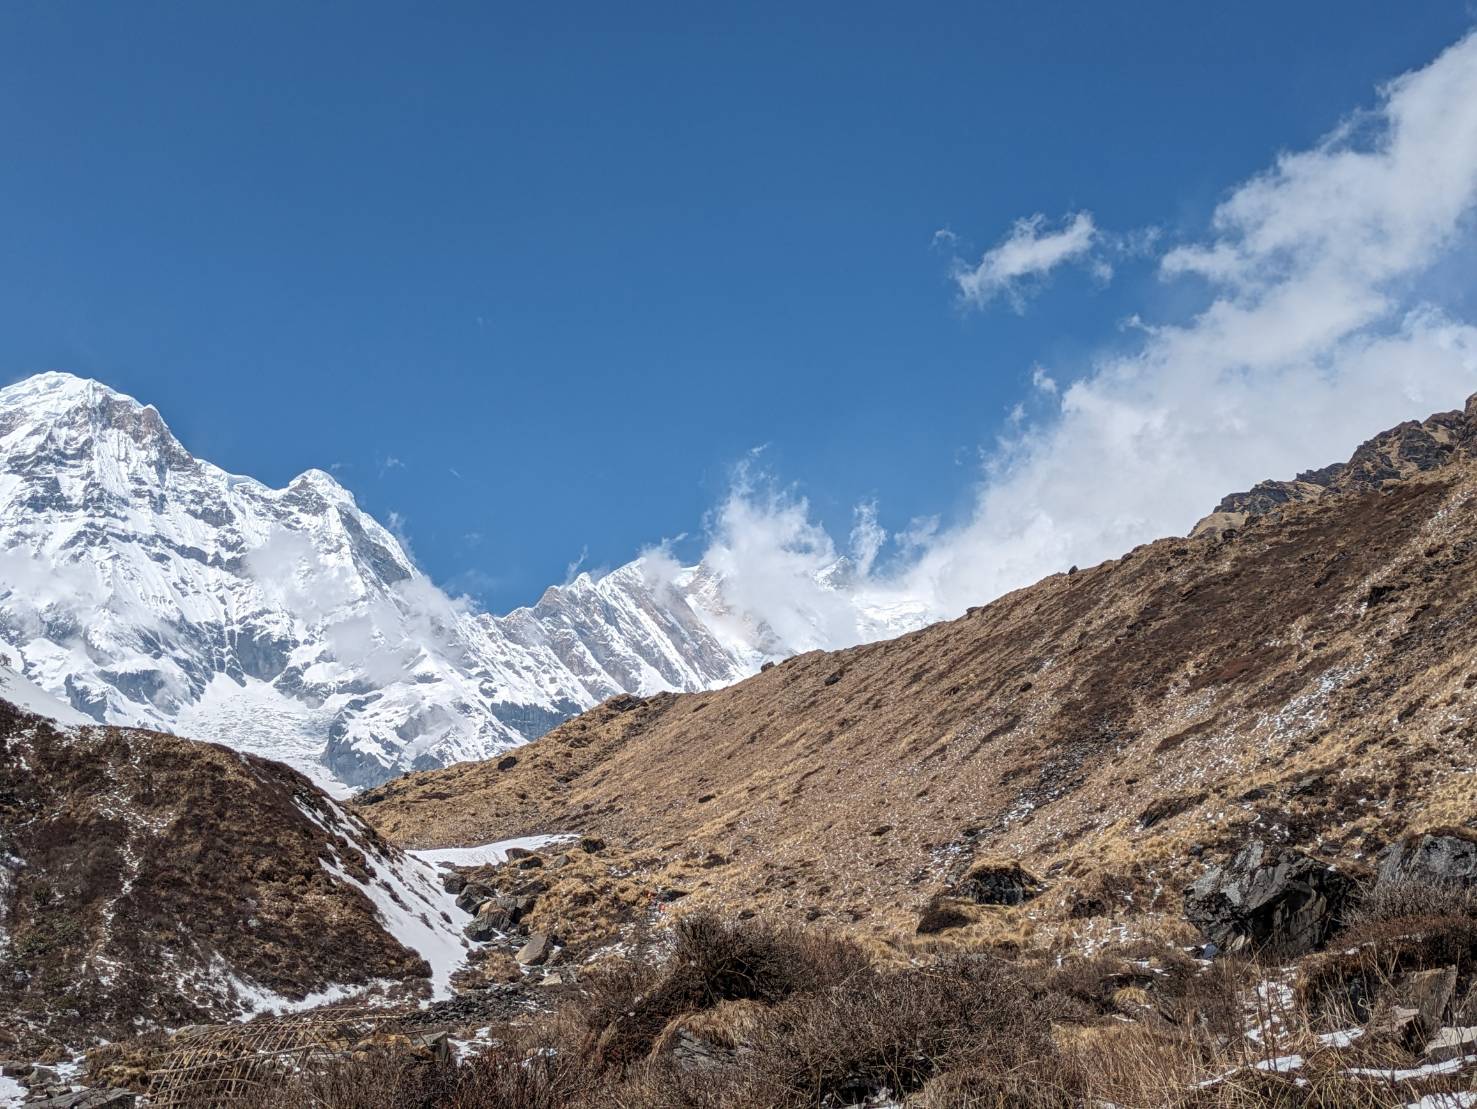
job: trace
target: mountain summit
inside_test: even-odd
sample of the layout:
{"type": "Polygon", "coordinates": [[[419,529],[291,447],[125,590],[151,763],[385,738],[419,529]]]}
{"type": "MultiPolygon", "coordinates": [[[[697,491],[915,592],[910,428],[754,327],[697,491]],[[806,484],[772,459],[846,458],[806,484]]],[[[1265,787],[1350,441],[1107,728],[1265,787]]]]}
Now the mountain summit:
{"type": "Polygon", "coordinates": [[[351,493],[322,470],[310,470],[278,490],[191,456],[154,409],[93,380],[46,372],[0,391],[0,651],[25,677],[95,721],[179,732],[282,759],[341,792],[403,771],[493,755],[616,693],[703,689],[737,679],[760,661],[721,641],[681,591],[652,581],[639,560],[597,581],[585,576],[547,591],[536,606],[493,618],[449,599],[422,574],[393,535],[357,506],[351,493]]]}

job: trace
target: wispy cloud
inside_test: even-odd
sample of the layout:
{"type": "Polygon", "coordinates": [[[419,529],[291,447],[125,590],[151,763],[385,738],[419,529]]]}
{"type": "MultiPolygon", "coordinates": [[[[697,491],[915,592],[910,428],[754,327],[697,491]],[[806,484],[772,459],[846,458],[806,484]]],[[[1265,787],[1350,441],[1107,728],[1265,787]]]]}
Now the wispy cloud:
{"type": "Polygon", "coordinates": [[[562,584],[567,585],[573,582],[588,559],[588,546],[583,546],[578,557],[567,564],[562,584]]]}
{"type": "Polygon", "coordinates": [[[408,555],[413,558],[407,526],[406,517],[398,511],[392,510],[386,515],[385,526],[408,555]]]}
{"type": "MultiPolygon", "coordinates": [[[[1053,230],[1044,215],[1038,214],[1016,221],[1008,235],[972,265],[956,258],[953,269],[953,276],[963,301],[973,307],[982,307],[1000,297],[1006,298],[1018,311],[1022,309],[1028,292],[1055,269],[1067,263],[1088,260],[1100,237],[1091,212],[1078,211],[1053,230]]],[[[951,231],[935,232],[935,243],[954,244],[958,239],[951,231]]],[[[1100,277],[1111,277],[1111,268],[1099,259],[1094,265],[1100,277]]]]}

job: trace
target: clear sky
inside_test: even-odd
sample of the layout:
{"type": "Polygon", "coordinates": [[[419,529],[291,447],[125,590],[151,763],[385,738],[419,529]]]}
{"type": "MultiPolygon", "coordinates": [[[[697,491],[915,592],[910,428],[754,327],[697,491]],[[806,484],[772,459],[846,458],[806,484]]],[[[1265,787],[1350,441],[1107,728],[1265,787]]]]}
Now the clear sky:
{"type": "Polygon", "coordinates": [[[97,377],[158,407],[192,452],[277,486],[308,467],[331,468],[380,519],[396,518],[432,577],[498,611],[533,599],[583,555],[587,567],[616,566],[660,538],[697,533],[748,452],[806,495],[818,520],[844,535],[856,503],[875,499],[889,528],[923,515],[968,516],[986,449],[1042,365],[1064,382],[1125,337],[1125,317],[1180,318],[1200,303],[1134,247],[1130,228],[1198,236],[1229,190],[1375,101],[1379,83],[1428,62],[1470,27],[1474,12],[1463,2],[1148,3],[779,4],[189,3],[6,1],[0,17],[0,380],[54,368],[97,377]],[[1023,218],[1042,213],[1044,234],[1081,212],[1116,230],[1111,269],[1063,265],[1035,283],[969,304],[956,259],[974,265],[1023,218]]]}

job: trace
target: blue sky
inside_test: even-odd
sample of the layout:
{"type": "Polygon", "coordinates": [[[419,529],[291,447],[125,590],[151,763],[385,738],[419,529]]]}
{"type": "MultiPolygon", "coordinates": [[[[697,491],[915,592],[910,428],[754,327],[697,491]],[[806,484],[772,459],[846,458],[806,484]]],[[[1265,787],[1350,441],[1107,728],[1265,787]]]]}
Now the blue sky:
{"type": "MultiPolygon", "coordinates": [[[[1214,207],[1283,151],[1307,148],[1356,109],[1374,107],[1379,83],[1431,61],[1473,22],[1465,3],[838,5],[632,5],[43,3],[12,0],[0,12],[0,378],[55,368],[98,377],[157,406],[195,454],[277,485],[309,467],[333,468],[369,510],[399,523],[432,577],[496,610],[531,601],[583,554],[587,567],[618,565],[661,538],[697,533],[748,454],[805,494],[816,522],[844,536],[856,504],[874,499],[888,529],[925,515],[960,521],[975,512],[981,452],[1006,430],[1039,365],[1063,384],[1137,337],[1125,318],[1178,321],[1205,307],[1204,286],[1164,280],[1159,255],[1133,249],[1134,235],[1153,227],[1162,243],[1203,236],[1214,207]],[[1067,264],[1022,289],[974,307],[962,301],[955,260],[973,265],[1021,219],[1041,212],[1047,234],[1083,210],[1104,230],[1113,273],[1067,264]]],[[[1449,302],[1462,302],[1471,255],[1442,259],[1449,302]]]]}

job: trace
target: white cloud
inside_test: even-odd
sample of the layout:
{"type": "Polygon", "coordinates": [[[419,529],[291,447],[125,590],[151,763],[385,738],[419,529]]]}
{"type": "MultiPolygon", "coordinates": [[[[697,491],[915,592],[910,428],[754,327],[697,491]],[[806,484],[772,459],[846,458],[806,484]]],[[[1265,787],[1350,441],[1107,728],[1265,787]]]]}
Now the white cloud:
{"type": "Polygon", "coordinates": [[[577,558],[567,563],[562,585],[567,586],[573,582],[588,559],[589,553],[587,545],[582,547],[580,554],[577,558]]]}
{"type": "MultiPolygon", "coordinates": [[[[956,259],[953,274],[963,300],[972,306],[981,307],[1004,295],[1019,310],[1023,305],[1027,285],[1034,279],[1040,279],[1064,263],[1086,259],[1099,237],[1091,213],[1083,211],[1073,215],[1057,230],[1047,229],[1046,216],[1038,214],[1017,221],[1008,235],[972,266],[956,259]]],[[[1099,277],[1111,277],[1111,267],[1100,261],[1094,265],[1099,277]]],[[[954,243],[952,232],[944,239],[941,232],[935,234],[935,242],[954,243]]]]}
{"type": "MultiPolygon", "coordinates": [[[[1207,296],[1202,310],[1171,323],[1129,322],[1135,348],[1098,359],[1074,374],[1033,370],[1031,401],[987,459],[971,515],[953,528],[906,532],[888,560],[874,550],[848,598],[910,598],[934,616],[949,616],[1072,564],[1088,565],[1159,536],[1184,533],[1226,493],[1346,457],[1361,440],[1402,420],[1457,406],[1477,387],[1477,328],[1427,299],[1422,278],[1440,263],[1477,254],[1477,34],[1381,89],[1378,106],[1351,119],[1310,150],[1280,155],[1271,169],[1231,190],[1200,240],[1173,246],[1159,261],[1164,280],[1200,280],[1207,296]]],[[[813,575],[837,551],[800,500],[757,492],[740,484],[717,516],[708,555],[733,576],[731,602],[780,630],[794,630],[796,647],[845,645],[867,630],[832,597],[818,597],[813,575]]],[[[1020,293],[1020,281],[1089,254],[1097,230],[1084,212],[1057,232],[1044,232],[1040,218],[1024,222],[976,267],[956,275],[968,301],[1020,293]]]]}

